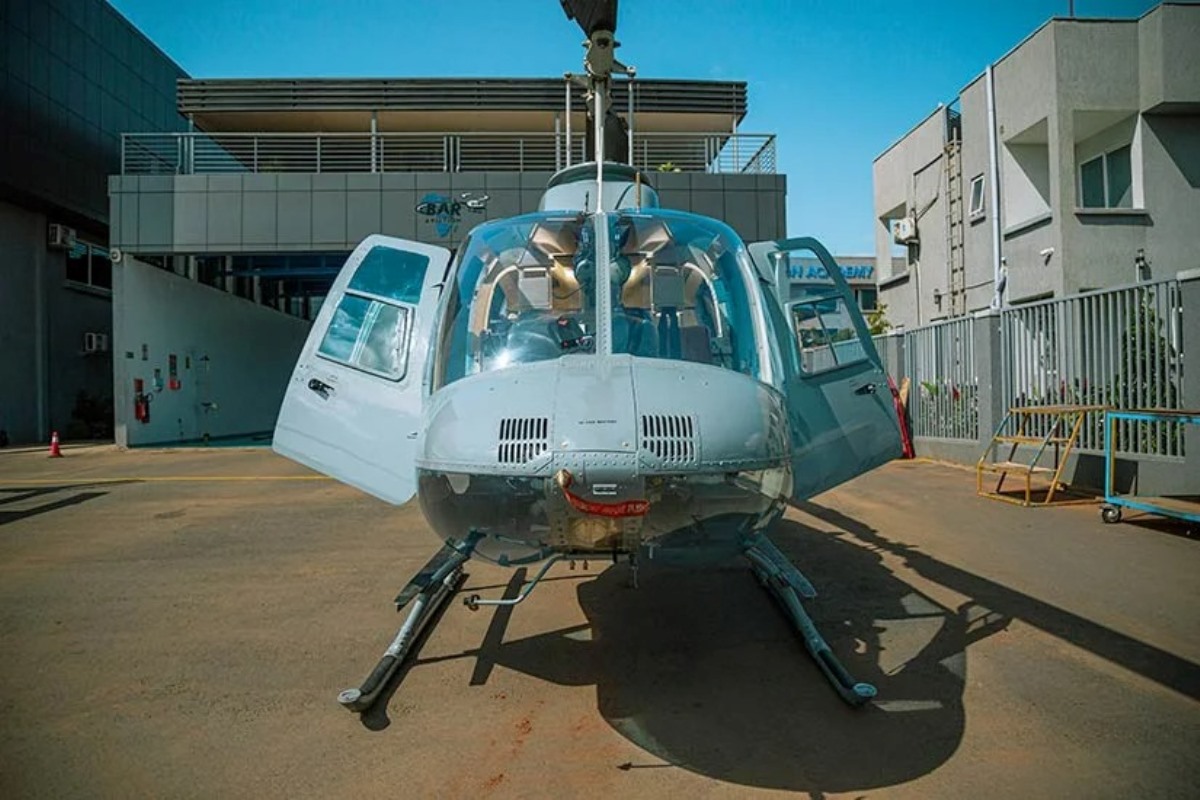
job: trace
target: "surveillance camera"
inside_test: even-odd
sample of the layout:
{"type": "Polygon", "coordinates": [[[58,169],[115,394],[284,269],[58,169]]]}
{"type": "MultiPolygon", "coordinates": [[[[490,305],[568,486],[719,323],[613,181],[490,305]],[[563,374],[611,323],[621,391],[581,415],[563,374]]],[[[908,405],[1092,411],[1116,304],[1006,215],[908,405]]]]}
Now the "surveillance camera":
{"type": "Polygon", "coordinates": [[[1045,259],[1049,259],[1053,255],[1055,251],[1054,247],[1043,248],[1039,253],[1041,257],[1045,259]]]}

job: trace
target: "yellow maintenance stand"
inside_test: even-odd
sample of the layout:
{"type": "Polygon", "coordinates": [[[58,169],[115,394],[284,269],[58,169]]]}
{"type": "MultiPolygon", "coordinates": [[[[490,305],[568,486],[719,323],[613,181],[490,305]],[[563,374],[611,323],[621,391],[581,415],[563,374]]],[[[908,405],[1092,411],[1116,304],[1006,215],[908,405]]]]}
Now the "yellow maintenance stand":
{"type": "Polygon", "coordinates": [[[1025,506],[1050,504],[1061,485],[1061,477],[1066,461],[1082,430],[1084,421],[1089,413],[1105,411],[1108,407],[1099,405],[1044,405],[1011,407],[977,462],[977,494],[987,497],[1025,506]],[[1010,473],[1024,480],[1024,498],[1001,494],[1005,480],[1010,473]],[[1036,504],[1032,500],[1034,476],[1049,480],[1045,498],[1036,504]],[[984,491],[984,472],[1000,474],[995,487],[992,491],[984,491]],[[1008,445],[1007,455],[1000,461],[999,450],[1008,445]],[[1053,456],[1051,465],[1042,461],[1049,453],[1053,456]],[[1027,448],[1017,455],[1021,447],[1027,448]]]}

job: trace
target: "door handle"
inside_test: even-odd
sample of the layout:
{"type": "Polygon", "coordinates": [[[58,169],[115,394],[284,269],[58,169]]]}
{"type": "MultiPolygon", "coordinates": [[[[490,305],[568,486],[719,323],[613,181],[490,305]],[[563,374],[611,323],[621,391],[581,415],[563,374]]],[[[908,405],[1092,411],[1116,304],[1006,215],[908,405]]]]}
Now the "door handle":
{"type": "Polygon", "coordinates": [[[323,399],[328,399],[333,387],[318,379],[314,378],[308,382],[307,387],[319,395],[323,399]]]}
{"type": "Polygon", "coordinates": [[[854,392],[857,395],[873,395],[876,391],[876,383],[867,383],[855,389],[854,392]]]}

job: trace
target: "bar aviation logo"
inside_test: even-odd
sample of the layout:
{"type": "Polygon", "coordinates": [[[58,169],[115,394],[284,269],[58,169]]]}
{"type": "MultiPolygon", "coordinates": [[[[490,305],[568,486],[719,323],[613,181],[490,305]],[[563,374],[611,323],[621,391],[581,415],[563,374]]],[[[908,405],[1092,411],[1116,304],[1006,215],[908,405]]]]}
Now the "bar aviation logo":
{"type": "Polygon", "coordinates": [[[425,217],[426,223],[434,226],[438,237],[445,238],[451,235],[461,222],[463,209],[478,213],[484,212],[489,199],[489,195],[464,192],[456,200],[449,196],[435,193],[429,193],[423,196],[415,208],[416,213],[425,217]]]}

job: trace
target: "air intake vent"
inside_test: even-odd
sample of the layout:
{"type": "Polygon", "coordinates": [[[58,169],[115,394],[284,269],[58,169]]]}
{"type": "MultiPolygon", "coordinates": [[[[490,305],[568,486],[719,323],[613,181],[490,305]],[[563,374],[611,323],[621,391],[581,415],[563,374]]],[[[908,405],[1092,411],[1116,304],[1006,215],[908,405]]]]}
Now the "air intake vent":
{"type": "Polygon", "coordinates": [[[537,418],[507,418],[501,420],[499,437],[498,462],[504,464],[523,464],[535,458],[549,449],[549,419],[544,417],[537,418]]]}
{"type": "Polygon", "coordinates": [[[641,420],[641,448],[668,464],[687,464],[696,462],[695,426],[692,417],[685,415],[642,415],[641,420]]]}

